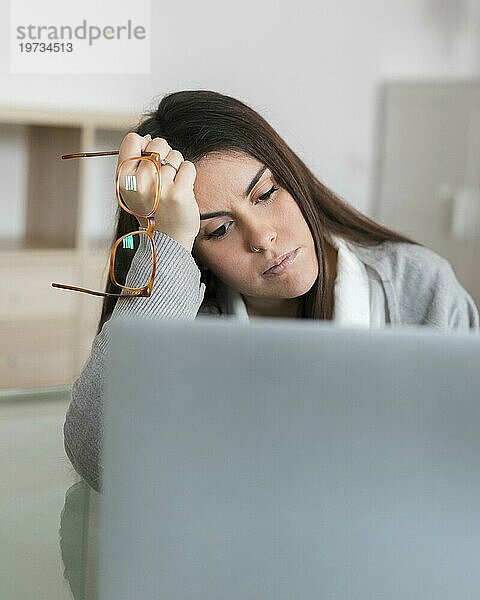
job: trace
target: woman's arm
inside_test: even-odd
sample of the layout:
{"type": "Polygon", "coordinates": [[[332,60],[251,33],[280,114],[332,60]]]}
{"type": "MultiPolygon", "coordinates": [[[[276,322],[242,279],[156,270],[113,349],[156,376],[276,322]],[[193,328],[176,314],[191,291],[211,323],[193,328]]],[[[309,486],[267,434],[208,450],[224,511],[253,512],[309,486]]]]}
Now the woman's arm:
{"type": "MultiPolygon", "coordinates": [[[[106,360],[108,353],[110,322],[120,316],[179,319],[195,319],[203,299],[205,287],[200,281],[200,272],[191,254],[179,243],[165,234],[154,231],[154,242],[157,255],[157,271],[151,297],[119,299],[111,316],[94,340],[90,357],[80,376],[73,385],[71,401],[64,426],[64,444],[66,453],[75,469],[89,485],[99,492],[101,488],[102,470],[103,411],[106,360]]],[[[141,253],[137,252],[128,275],[127,284],[134,286],[136,281],[143,280],[151,265],[143,262],[141,253]]]]}
{"type": "Polygon", "coordinates": [[[470,332],[479,332],[480,327],[478,310],[471,296],[459,282],[450,264],[447,260],[428,248],[409,244],[388,244],[389,270],[386,277],[392,281],[398,301],[400,323],[428,325],[445,331],[470,332]]]}

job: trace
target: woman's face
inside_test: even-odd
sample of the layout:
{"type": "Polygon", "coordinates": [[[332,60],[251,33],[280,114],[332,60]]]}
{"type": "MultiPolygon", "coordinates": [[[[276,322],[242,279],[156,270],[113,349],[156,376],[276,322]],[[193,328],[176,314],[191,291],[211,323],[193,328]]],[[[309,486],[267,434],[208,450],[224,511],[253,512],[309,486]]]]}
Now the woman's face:
{"type": "Polygon", "coordinates": [[[193,248],[193,254],[202,265],[208,268],[220,279],[243,296],[248,308],[257,306],[268,310],[269,304],[279,308],[279,300],[298,298],[311,289],[318,275],[318,263],[313,239],[308,226],[298,206],[291,195],[274,180],[271,172],[262,163],[246,154],[221,154],[207,156],[196,163],[196,176],[194,191],[201,215],[200,229],[193,248]],[[280,274],[274,275],[264,273],[278,257],[296,250],[297,254],[292,264],[280,274]],[[214,216],[209,214],[220,212],[230,213],[214,216]],[[253,247],[260,248],[261,252],[254,252],[253,247]]]}

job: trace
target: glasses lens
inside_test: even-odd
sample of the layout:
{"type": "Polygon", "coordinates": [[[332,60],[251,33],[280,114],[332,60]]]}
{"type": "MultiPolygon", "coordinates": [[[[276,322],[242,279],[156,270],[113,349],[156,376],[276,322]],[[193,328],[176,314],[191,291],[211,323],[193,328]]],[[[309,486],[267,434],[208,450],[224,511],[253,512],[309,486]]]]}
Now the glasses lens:
{"type": "Polygon", "coordinates": [[[150,215],[153,211],[156,197],[156,192],[159,187],[158,173],[152,161],[144,157],[125,160],[118,172],[118,182],[121,201],[126,208],[139,216],[145,217],[150,215]]]}
{"type": "Polygon", "coordinates": [[[153,260],[153,250],[151,241],[149,237],[145,232],[137,231],[126,235],[122,237],[116,247],[113,264],[114,268],[114,283],[122,287],[126,286],[137,289],[141,289],[149,284],[152,274],[154,261],[153,260]],[[138,254],[135,259],[139,268],[135,269],[136,279],[129,278],[126,282],[127,275],[130,269],[134,255],[138,254]]]}

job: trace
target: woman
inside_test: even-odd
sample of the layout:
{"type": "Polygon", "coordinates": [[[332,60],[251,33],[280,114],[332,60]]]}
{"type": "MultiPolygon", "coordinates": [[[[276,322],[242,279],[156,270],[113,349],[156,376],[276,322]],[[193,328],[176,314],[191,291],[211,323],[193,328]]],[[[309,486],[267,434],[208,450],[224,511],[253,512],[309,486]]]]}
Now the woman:
{"type": "MultiPolygon", "coordinates": [[[[65,449],[73,465],[94,489],[101,489],[102,404],[105,356],[109,337],[109,320],[124,315],[164,318],[194,319],[199,313],[233,316],[247,321],[251,316],[326,319],[346,326],[425,325],[444,330],[479,330],[479,314],[472,299],[457,281],[448,262],[426,248],[368,219],[336,196],[321,183],[261,116],[238,100],[210,91],[184,91],[164,96],[158,107],[120,144],[119,161],[140,156],[142,151],[156,151],[167,161],[161,168],[162,198],[155,215],[154,241],[157,258],[157,270],[151,298],[119,299],[107,296],[89,361],[73,387],[72,398],[65,425],[65,449]]],[[[126,269],[127,284],[133,286],[148,275],[150,264],[139,251],[126,269]]],[[[139,228],[133,215],[120,211],[115,238],[139,228]]],[[[117,291],[110,282],[106,291],[117,291]]]]}

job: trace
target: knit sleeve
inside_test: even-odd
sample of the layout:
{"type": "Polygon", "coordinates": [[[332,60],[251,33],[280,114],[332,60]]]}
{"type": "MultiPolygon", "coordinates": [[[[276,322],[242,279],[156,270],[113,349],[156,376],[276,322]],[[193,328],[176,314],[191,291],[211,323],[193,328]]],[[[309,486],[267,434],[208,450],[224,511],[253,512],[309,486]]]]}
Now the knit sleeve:
{"type": "Polygon", "coordinates": [[[471,332],[479,332],[479,314],[473,298],[458,280],[449,261],[428,248],[404,244],[396,244],[394,259],[393,280],[396,288],[402,322],[408,324],[424,324],[446,331],[471,332]]]}
{"type": "Polygon", "coordinates": [[[446,280],[450,282],[448,286],[450,290],[448,309],[448,329],[459,331],[467,331],[480,333],[480,319],[478,309],[472,297],[461,285],[458,281],[449,263],[447,263],[445,276],[446,280]]]}
{"type": "MultiPolygon", "coordinates": [[[[110,323],[121,316],[130,316],[139,318],[195,319],[203,299],[206,286],[200,282],[200,272],[191,254],[182,246],[164,233],[154,232],[154,242],[157,259],[157,270],[152,295],[148,298],[127,298],[118,300],[109,321],[105,322],[101,332],[94,338],[91,354],[81,374],[72,386],[72,398],[68,409],[64,426],[64,444],[66,453],[76,471],[97,491],[101,490],[102,470],[103,408],[110,329],[110,323]]],[[[127,277],[127,285],[134,286],[136,281],[142,280],[150,268],[150,263],[146,263],[141,253],[137,252],[127,277]]]]}

